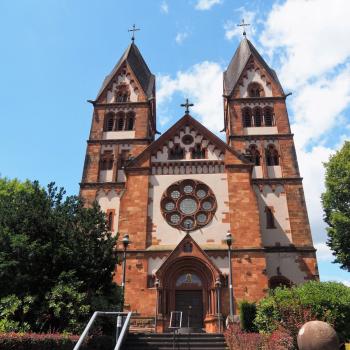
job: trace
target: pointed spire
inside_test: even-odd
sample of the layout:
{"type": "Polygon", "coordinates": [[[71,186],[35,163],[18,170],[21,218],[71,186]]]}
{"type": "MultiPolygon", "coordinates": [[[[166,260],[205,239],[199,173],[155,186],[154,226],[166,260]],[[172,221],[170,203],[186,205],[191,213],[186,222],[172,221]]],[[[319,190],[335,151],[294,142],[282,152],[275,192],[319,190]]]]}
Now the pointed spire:
{"type": "Polygon", "coordinates": [[[279,86],[283,94],[282,87],[278,79],[276,72],[272,69],[269,66],[250,41],[244,36],[239,45],[227,69],[224,73],[224,95],[230,95],[235,87],[240,78],[243,71],[247,64],[249,59],[252,55],[264,66],[266,70],[276,82],[279,86]]]}
{"type": "Polygon", "coordinates": [[[133,72],[138,80],[141,86],[148,98],[152,98],[155,82],[155,76],[151,72],[147,65],[134,41],[127,47],[127,48],[113,69],[110,74],[106,76],[96,98],[97,101],[101,95],[115,75],[124,62],[128,63],[133,72]]]}

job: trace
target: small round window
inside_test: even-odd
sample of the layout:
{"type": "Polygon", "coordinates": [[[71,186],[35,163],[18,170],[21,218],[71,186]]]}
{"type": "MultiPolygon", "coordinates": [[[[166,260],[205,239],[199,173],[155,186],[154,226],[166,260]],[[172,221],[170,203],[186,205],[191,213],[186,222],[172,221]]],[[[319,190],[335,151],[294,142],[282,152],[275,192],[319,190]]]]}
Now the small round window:
{"type": "Polygon", "coordinates": [[[186,180],[179,181],[171,185],[164,193],[161,200],[162,213],[168,224],[181,230],[186,231],[191,231],[199,229],[211,222],[216,210],[217,205],[215,197],[211,189],[207,185],[202,182],[188,179],[186,180]]]}

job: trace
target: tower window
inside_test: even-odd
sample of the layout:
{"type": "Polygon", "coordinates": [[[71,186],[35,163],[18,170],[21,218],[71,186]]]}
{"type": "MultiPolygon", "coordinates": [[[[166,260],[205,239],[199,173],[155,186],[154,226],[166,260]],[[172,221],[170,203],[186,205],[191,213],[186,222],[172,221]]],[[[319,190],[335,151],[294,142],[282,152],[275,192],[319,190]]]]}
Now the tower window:
{"type": "Polygon", "coordinates": [[[112,151],[107,151],[102,155],[101,159],[101,163],[100,168],[102,170],[111,170],[113,167],[113,155],[112,151]]]}
{"type": "Polygon", "coordinates": [[[249,83],[248,90],[249,97],[263,97],[264,95],[264,91],[260,84],[254,82],[250,84],[249,83]]]}
{"type": "Polygon", "coordinates": [[[134,114],[135,113],[131,112],[127,114],[127,122],[126,129],[129,130],[133,130],[134,128],[134,114]]]}
{"type": "Polygon", "coordinates": [[[115,210],[113,209],[107,209],[106,214],[106,221],[107,227],[109,231],[113,231],[114,229],[114,220],[115,210]]]}
{"type": "Polygon", "coordinates": [[[251,127],[251,115],[252,117],[251,109],[249,107],[245,107],[242,111],[243,121],[243,127],[251,127]]]}
{"type": "Polygon", "coordinates": [[[184,159],[184,151],[179,145],[175,145],[170,151],[169,155],[169,159],[172,160],[179,160],[184,159]]]}
{"type": "Polygon", "coordinates": [[[124,130],[124,122],[125,116],[123,112],[119,112],[117,115],[116,124],[116,129],[117,131],[121,131],[124,130]]]}
{"type": "Polygon", "coordinates": [[[122,84],[117,87],[116,96],[116,102],[127,102],[129,101],[130,91],[129,93],[129,88],[126,84],[122,84]]]}
{"type": "Polygon", "coordinates": [[[274,215],[273,212],[273,208],[271,207],[267,207],[265,208],[266,218],[266,227],[267,229],[271,229],[276,228],[275,223],[274,215]]]}
{"type": "Polygon", "coordinates": [[[264,110],[264,114],[265,126],[273,126],[273,112],[272,108],[269,107],[265,107],[264,110]]]}
{"type": "Polygon", "coordinates": [[[257,107],[254,110],[254,126],[256,127],[260,127],[262,124],[262,113],[261,108],[257,107]]]}
{"type": "Polygon", "coordinates": [[[276,149],[274,145],[269,145],[266,151],[266,164],[269,166],[274,166],[279,165],[279,157],[278,152],[276,149]]]}
{"type": "Polygon", "coordinates": [[[194,148],[191,153],[191,158],[194,159],[204,159],[206,158],[205,149],[202,148],[200,144],[196,144],[194,148]]]}
{"type": "Polygon", "coordinates": [[[256,145],[250,145],[249,149],[248,150],[248,157],[252,163],[253,163],[257,166],[260,166],[260,152],[258,150],[256,145]]]}
{"type": "Polygon", "coordinates": [[[114,114],[112,113],[110,113],[105,116],[105,120],[104,131],[111,131],[113,130],[114,122],[114,114]]]}

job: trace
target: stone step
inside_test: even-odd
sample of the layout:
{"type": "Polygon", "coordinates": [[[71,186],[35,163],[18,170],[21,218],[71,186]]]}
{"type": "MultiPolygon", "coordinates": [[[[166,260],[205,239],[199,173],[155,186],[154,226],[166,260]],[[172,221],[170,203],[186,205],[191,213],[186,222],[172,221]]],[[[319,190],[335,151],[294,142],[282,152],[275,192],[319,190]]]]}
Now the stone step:
{"type": "Polygon", "coordinates": [[[124,346],[123,349],[128,350],[139,350],[143,349],[148,350],[170,350],[174,349],[181,350],[189,349],[214,350],[223,350],[228,349],[223,334],[192,333],[188,334],[178,334],[175,338],[175,348],[173,344],[173,334],[171,333],[148,334],[142,333],[129,333],[124,346]]]}

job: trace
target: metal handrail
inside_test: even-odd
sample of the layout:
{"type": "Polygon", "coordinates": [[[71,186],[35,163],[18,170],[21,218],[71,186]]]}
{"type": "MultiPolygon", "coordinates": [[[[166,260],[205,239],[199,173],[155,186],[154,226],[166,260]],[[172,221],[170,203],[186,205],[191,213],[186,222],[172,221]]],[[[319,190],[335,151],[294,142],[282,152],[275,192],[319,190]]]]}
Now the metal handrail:
{"type": "Polygon", "coordinates": [[[123,343],[127,334],[131,317],[132,313],[133,312],[129,312],[127,315],[126,319],[124,323],[120,333],[115,347],[114,350],[120,350],[123,343]]]}
{"type": "MultiPolygon", "coordinates": [[[[79,350],[81,345],[93,324],[97,316],[103,316],[110,315],[123,316],[127,315],[126,319],[129,323],[132,312],[128,312],[130,313],[122,312],[113,312],[95,311],[89,321],[83,332],[80,337],[73,350],[79,350]]],[[[120,335],[124,334],[125,332],[124,327],[126,323],[126,321],[123,327],[120,335]],[[124,333],[123,332],[124,329],[124,333]]],[[[119,342],[119,337],[115,349],[120,349],[118,348],[120,347],[116,348],[119,342]]]]}

